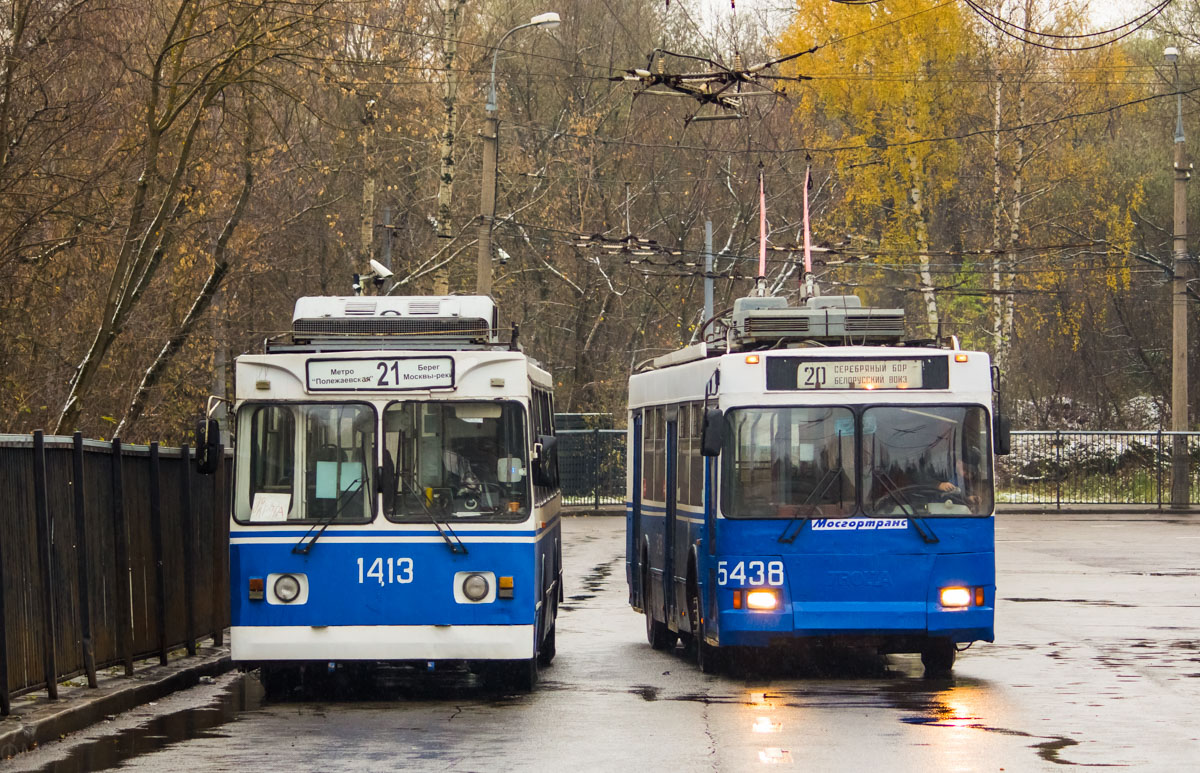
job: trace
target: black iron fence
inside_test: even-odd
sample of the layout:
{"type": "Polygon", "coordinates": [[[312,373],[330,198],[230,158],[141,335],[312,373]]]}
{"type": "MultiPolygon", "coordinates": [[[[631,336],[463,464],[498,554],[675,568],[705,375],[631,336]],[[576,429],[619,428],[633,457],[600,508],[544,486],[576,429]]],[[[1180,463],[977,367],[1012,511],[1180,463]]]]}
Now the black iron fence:
{"type": "MultiPolygon", "coordinates": [[[[1200,504],[1200,433],[1060,431],[1018,431],[1012,433],[1012,454],[997,458],[997,505],[1067,506],[1072,505],[1114,505],[1167,507],[1171,505],[1173,449],[1177,436],[1186,446],[1190,504],[1200,504]]],[[[625,430],[582,429],[559,431],[559,456],[564,505],[609,509],[622,506],[625,498],[625,430]]]]}
{"type": "Polygon", "coordinates": [[[560,482],[564,505],[596,508],[622,506],[625,499],[625,430],[599,429],[557,430],[560,482]]]}
{"type": "Polygon", "coordinates": [[[9,503],[0,516],[0,711],[7,715],[11,697],[42,688],[55,699],[59,681],[84,674],[94,688],[97,668],[120,666],[131,675],[135,660],[156,656],[165,664],[169,650],[184,647],[193,654],[198,636],[212,636],[219,645],[228,622],[227,575],[228,524],[223,469],[213,476],[196,475],[188,449],[133,446],[75,438],[45,437],[39,432],[32,436],[0,435],[0,487],[9,503]]]}
{"type": "Polygon", "coordinates": [[[1063,431],[1021,431],[1012,433],[1012,454],[997,458],[997,504],[1080,505],[1137,505],[1163,507],[1171,505],[1173,452],[1177,438],[1184,444],[1190,504],[1200,503],[1200,433],[1063,431]]]}

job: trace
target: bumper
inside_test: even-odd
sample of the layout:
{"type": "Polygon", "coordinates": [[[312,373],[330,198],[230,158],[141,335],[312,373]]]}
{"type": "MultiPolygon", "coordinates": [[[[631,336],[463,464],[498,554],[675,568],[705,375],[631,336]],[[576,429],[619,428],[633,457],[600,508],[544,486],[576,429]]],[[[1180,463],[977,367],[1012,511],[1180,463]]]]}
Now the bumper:
{"type": "Polygon", "coordinates": [[[304,661],[321,660],[335,661],[480,660],[528,659],[534,656],[534,625],[488,626],[451,626],[235,626],[231,628],[231,657],[234,662],[304,661]]]}

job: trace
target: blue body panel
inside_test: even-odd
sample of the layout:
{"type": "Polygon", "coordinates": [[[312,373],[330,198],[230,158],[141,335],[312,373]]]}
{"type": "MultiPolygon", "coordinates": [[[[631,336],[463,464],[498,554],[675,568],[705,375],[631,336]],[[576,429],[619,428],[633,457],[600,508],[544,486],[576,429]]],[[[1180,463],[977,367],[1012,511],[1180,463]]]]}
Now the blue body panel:
{"type": "MultiPolygon", "coordinates": [[[[542,588],[535,580],[535,543],[468,543],[468,554],[452,554],[444,542],[334,542],[321,540],[306,554],[292,554],[291,543],[233,544],[230,549],[232,625],[239,626],[441,625],[524,624],[534,623],[536,603],[542,588]],[[489,571],[514,578],[514,597],[483,604],[457,604],[453,591],[453,576],[460,571],[489,571]],[[283,572],[307,574],[310,595],[304,604],[270,604],[264,600],[248,600],[248,578],[283,572]],[[412,582],[389,581],[386,565],[388,557],[412,559],[412,582]],[[365,575],[376,558],[382,558],[384,584],[365,575]],[[363,559],[361,583],[359,558],[363,559]]],[[[396,580],[406,573],[393,570],[396,580]]]]}
{"type": "Polygon", "coordinates": [[[775,642],[812,637],[864,638],[910,652],[927,637],[943,637],[959,643],[994,639],[995,562],[994,553],[994,517],[940,517],[921,520],[922,527],[937,540],[926,542],[910,518],[904,529],[856,530],[817,530],[809,520],[761,519],[713,519],[706,513],[679,513],[674,520],[674,571],[670,583],[662,582],[666,519],[663,506],[627,503],[628,569],[631,603],[683,633],[689,632],[690,622],[680,614],[668,614],[664,603],[673,588],[673,610],[686,609],[689,577],[692,572],[704,613],[708,641],[723,646],[765,646],[775,642]],[[751,562],[782,565],[783,582],[776,587],[781,605],[771,612],[734,609],[734,590],[773,586],[767,583],[729,577],[720,585],[721,567],[749,566],[751,562]],[[949,585],[983,589],[984,604],[949,611],[938,604],[938,590],[949,585]],[[642,554],[648,562],[651,588],[642,589],[642,554]],[[709,534],[708,523],[714,523],[716,535],[709,534]],[[785,532],[794,539],[780,541],[785,532]]]}

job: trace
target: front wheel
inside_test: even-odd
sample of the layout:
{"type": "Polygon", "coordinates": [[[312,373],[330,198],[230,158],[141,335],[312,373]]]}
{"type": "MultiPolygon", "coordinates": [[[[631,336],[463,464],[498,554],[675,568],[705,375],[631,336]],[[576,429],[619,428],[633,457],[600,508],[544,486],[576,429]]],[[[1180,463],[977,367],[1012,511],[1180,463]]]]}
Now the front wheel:
{"type": "Polygon", "coordinates": [[[538,682],[539,674],[538,657],[528,659],[501,661],[489,661],[483,664],[479,672],[485,689],[502,692],[531,692],[538,682]]]}
{"type": "Polygon", "coordinates": [[[705,638],[705,633],[698,591],[694,587],[689,595],[689,611],[693,633],[694,647],[698,667],[704,673],[711,674],[720,672],[725,664],[724,652],[718,647],[708,644],[705,638]]]}
{"type": "Polygon", "coordinates": [[[549,666],[556,654],[555,632],[556,624],[551,622],[551,626],[542,642],[537,657],[538,664],[541,666],[549,666]]]}
{"type": "Polygon", "coordinates": [[[953,641],[943,638],[935,638],[928,641],[924,646],[921,653],[921,659],[925,669],[925,676],[934,678],[948,676],[951,672],[956,659],[957,650],[953,641]]]}

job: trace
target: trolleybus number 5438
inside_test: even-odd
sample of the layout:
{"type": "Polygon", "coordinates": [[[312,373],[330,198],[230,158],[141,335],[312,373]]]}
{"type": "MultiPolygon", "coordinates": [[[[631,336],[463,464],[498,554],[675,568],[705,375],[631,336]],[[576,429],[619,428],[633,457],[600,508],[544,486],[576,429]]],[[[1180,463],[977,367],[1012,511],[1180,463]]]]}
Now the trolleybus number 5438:
{"type": "Polygon", "coordinates": [[[386,557],[386,575],[385,571],[385,558],[377,557],[367,566],[363,557],[358,557],[357,561],[358,573],[358,582],[362,584],[369,580],[376,580],[380,586],[387,584],[405,584],[413,582],[414,577],[413,568],[413,559],[406,557],[396,558],[386,557]]]}
{"type": "Polygon", "coordinates": [[[733,583],[741,585],[758,586],[766,585],[775,586],[782,586],[784,582],[784,566],[782,561],[772,561],[768,562],[760,561],[738,561],[734,562],[722,560],[718,562],[717,573],[718,584],[724,586],[733,583]]]}

